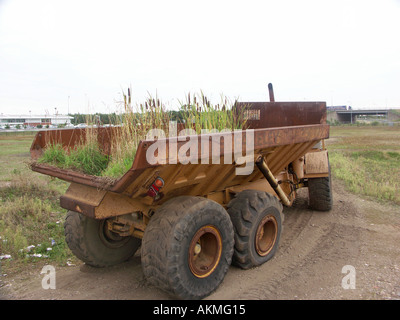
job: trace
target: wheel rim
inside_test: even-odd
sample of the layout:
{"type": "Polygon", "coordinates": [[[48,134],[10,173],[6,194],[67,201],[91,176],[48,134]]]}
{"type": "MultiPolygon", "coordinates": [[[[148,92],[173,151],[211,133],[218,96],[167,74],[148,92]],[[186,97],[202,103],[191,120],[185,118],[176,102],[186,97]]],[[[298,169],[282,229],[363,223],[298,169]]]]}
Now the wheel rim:
{"type": "Polygon", "coordinates": [[[213,226],[207,225],[199,229],[193,237],[190,243],[189,250],[189,265],[190,269],[194,276],[200,278],[204,278],[210,275],[215,269],[217,267],[221,257],[222,247],[222,239],[220,234],[218,230],[213,226]]]}
{"type": "Polygon", "coordinates": [[[260,256],[265,256],[269,254],[274,246],[276,242],[278,231],[278,225],[277,221],[275,217],[271,215],[266,215],[261,221],[257,229],[255,240],[255,248],[257,252],[260,256]]]}
{"type": "Polygon", "coordinates": [[[123,247],[130,239],[130,237],[124,237],[112,231],[108,228],[106,220],[104,220],[99,223],[99,237],[105,246],[109,248],[115,249],[121,247],[123,247]]]}

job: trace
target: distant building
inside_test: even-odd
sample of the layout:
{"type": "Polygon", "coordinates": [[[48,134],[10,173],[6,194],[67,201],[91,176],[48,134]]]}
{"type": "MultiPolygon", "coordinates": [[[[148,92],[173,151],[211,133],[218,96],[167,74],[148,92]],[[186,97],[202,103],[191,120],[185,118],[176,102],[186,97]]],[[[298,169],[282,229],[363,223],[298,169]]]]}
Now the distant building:
{"type": "Polygon", "coordinates": [[[45,126],[48,125],[56,125],[54,126],[63,125],[67,125],[71,124],[73,117],[65,115],[6,115],[0,114],[0,126],[15,126],[17,125],[31,127],[35,127],[39,125],[45,126]]]}

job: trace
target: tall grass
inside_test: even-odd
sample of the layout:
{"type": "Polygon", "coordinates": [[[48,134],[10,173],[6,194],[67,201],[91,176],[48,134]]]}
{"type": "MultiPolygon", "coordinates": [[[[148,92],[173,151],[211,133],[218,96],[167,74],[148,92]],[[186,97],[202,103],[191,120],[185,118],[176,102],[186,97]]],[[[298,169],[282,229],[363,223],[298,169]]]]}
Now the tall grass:
{"type": "Polygon", "coordinates": [[[87,129],[85,140],[81,139],[80,143],[69,150],[65,150],[61,144],[51,144],[47,146],[42,156],[38,161],[40,163],[47,163],[58,167],[71,169],[83,172],[84,173],[92,175],[99,175],[107,168],[108,162],[108,156],[103,154],[101,149],[97,141],[97,136],[92,129],[87,129]]]}
{"type": "MultiPolygon", "coordinates": [[[[123,125],[121,130],[117,132],[112,141],[111,160],[106,170],[101,175],[115,178],[123,175],[132,166],[137,148],[141,140],[146,139],[146,135],[150,130],[155,128],[163,131],[167,138],[170,134],[170,123],[172,119],[171,114],[167,109],[165,105],[157,96],[154,98],[150,96],[145,102],[133,107],[130,91],[128,88],[128,94],[123,93],[123,106],[124,112],[123,125]]],[[[180,119],[183,119],[182,126],[186,129],[194,130],[196,134],[201,134],[203,130],[231,130],[243,128],[245,124],[244,115],[244,111],[235,111],[236,100],[233,104],[228,98],[221,96],[221,104],[212,104],[202,91],[199,95],[188,94],[187,99],[185,103],[180,102],[180,119]]]]}
{"type": "Polygon", "coordinates": [[[181,112],[187,129],[194,129],[197,134],[201,134],[203,130],[209,131],[217,129],[218,131],[227,130],[243,129],[245,125],[244,112],[236,112],[237,101],[232,102],[226,97],[221,96],[221,102],[215,105],[211,103],[205,95],[201,91],[200,95],[192,95],[188,94],[186,102],[181,104],[181,112]]]}
{"type": "Polygon", "coordinates": [[[145,102],[134,106],[132,102],[131,91],[129,88],[127,94],[123,93],[123,102],[122,100],[123,112],[122,125],[120,130],[116,131],[113,137],[111,144],[110,161],[107,167],[101,174],[103,176],[117,178],[121,176],[129,170],[133,163],[139,143],[146,139],[146,135],[150,129],[156,128],[164,131],[167,137],[169,134],[169,124],[171,119],[170,114],[163,103],[157,96],[154,98],[149,96],[145,102]]]}
{"type": "MultiPolygon", "coordinates": [[[[150,95],[145,102],[134,105],[132,101],[131,92],[129,88],[127,94],[123,92],[121,126],[112,136],[110,156],[106,156],[102,154],[94,133],[87,132],[86,140],[71,150],[64,150],[61,146],[56,144],[48,146],[39,162],[80,171],[93,175],[118,178],[128,171],[133,163],[139,143],[146,138],[147,133],[152,129],[158,129],[163,131],[167,138],[169,134],[170,123],[172,119],[171,113],[157,95],[154,99],[150,95]]],[[[221,104],[212,104],[208,98],[202,92],[198,95],[187,94],[186,102],[180,104],[180,119],[183,119],[182,127],[194,130],[196,134],[201,134],[203,130],[231,130],[244,128],[245,123],[244,116],[244,110],[239,111],[235,110],[236,102],[232,102],[227,98],[221,97],[221,104]]]]}

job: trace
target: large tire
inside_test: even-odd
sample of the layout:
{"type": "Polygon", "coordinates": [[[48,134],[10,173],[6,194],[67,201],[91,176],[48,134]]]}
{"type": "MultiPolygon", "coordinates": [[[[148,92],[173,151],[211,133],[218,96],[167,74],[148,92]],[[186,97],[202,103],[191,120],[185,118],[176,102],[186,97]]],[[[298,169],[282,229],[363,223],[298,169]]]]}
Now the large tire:
{"type": "Polygon", "coordinates": [[[308,178],[309,202],[309,207],[314,210],[321,211],[331,211],[333,204],[332,187],[330,167],[329,170],[329,176],[320,178],[308,178]]]}
{"type": "Polygon", "coordinates": [[[199,197],[181,196],[168,201],[155,212],[145,231],[142,244],[142,266],[145,277],[153,285],[181,299],[201,299],[207,296],[217,288],[223,280],[230,266],[233,252],[233,228],[229,215],[223,207],[214,201],[199,197]]]}
{"type": "Polygon", "coordinates": [[[68,211],[64,225],[65,240],[73,254],[82,261],[91,266],[96,267],[106,267],[118,264],[127,260],[134,255],[141,243],[141,240],[133,237],[121,237],[110,232],[106,232],[105,220],[99,220],[93,219],[73,211],[68,211]]]}
{"type": "Polygon", "coordinates": [[[261,265],[271,259],[276,253],[278,246],[282,229],[283,218],[282,209],[282,205],[276,197],[268,193],[255,190],[244,190],[236,195],[234,199],[229,202],[228,207],[228,212],[230,215],[234,226],[235,234],[235,243],[233,259],[233,264],[238,266],[243,269],[247,269],[261,265]]]}

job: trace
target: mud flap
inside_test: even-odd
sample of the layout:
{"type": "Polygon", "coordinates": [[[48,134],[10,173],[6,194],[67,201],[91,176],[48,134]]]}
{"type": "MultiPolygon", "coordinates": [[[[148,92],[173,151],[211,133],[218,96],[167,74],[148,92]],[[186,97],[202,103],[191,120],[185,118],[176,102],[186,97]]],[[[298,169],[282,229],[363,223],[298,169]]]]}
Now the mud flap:
{"type": "Polygon", "coordinates": [[[328,151],[326,150],[320,150],[322,151],[310,152],[305,155],[305,160],[304,169],[305,177],[328,177],[329,175],[329,168],[328,151]]]}

